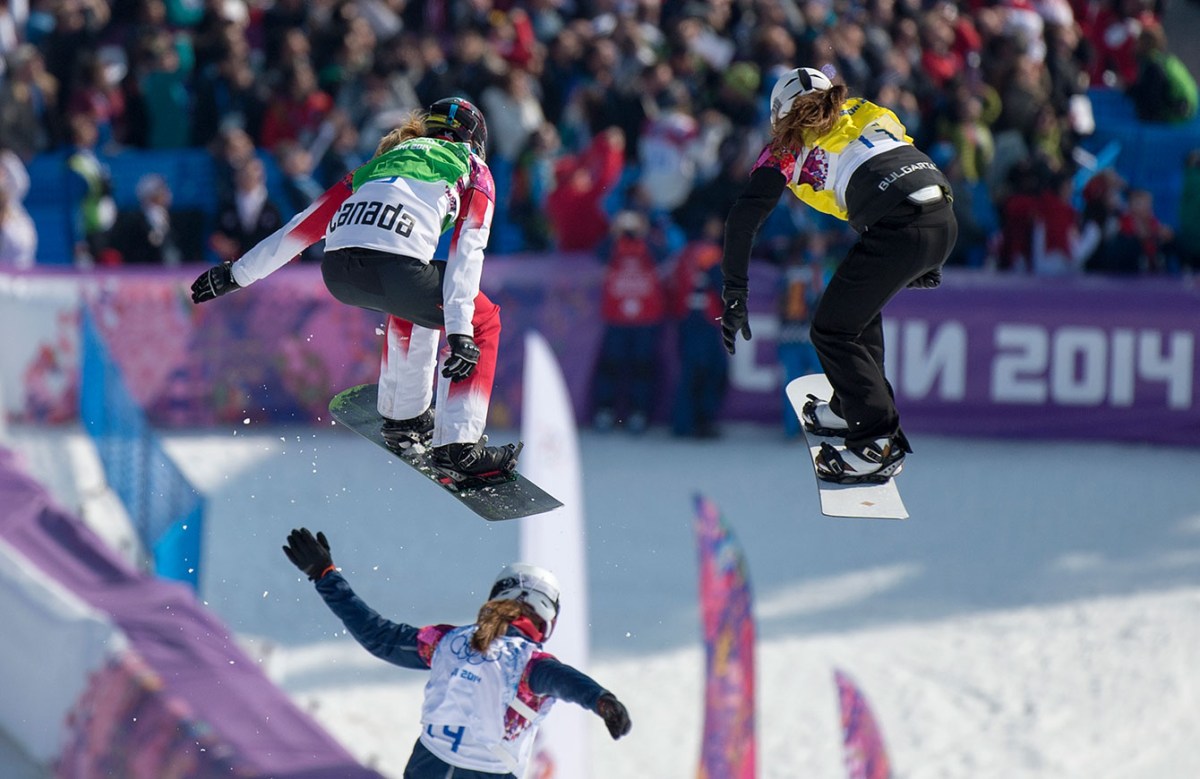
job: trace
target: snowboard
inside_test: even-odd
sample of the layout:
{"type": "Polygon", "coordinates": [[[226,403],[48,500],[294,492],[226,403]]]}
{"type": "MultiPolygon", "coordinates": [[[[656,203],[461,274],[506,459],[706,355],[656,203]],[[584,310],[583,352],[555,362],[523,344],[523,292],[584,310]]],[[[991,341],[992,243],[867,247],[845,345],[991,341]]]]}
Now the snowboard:
{"type": "Polygon", "coordinates": [[[484,519],[490,521],[504,521],[547,512],[564,504],[515,471],[505,482],[483,484],[458,483],[444,471],[433,464],[430,452],[423,447],[413,447],[403,452],[396,452],[388,446],[382,436],[382,419],[377,410],[377,384],[365,384],[348,389],[338,394],[330,401],[329,410],[336,421],[349,428],[416,470],[456,498],[462,504],[484,519]]]}
{"type": "MultiPolygon", "coordinates": [[[[904,519],[908,517],[894,478],[882,483],[840,484],[816,478],[822,512],[825,516],[877,519],[904,519]]],[[[828,400],[833,392],[824,374],[814,374],[800,377],[787,384],[786,395],[798,419],[810,393],[822,400],[828,400]]],[[[822,437],[804,430],[811,462],[815,473],[815,462],[823,441],[834,445],[844,445],[844,440],[822,437]]]]}

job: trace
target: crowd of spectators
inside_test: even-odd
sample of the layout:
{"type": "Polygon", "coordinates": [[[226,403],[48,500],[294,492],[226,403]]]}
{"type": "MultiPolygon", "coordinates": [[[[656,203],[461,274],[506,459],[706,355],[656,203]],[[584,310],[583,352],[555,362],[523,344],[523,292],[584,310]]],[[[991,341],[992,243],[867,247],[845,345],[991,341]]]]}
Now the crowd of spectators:
{"type": "MultiPolygon", "coordinates": [[[[1181,122],[1197,113],[1196,82],[1169,49],[1161,0],[393,0],[0,0],[0,148],[25,161],[42,152],[66,151],[76,208],[73,241],[77,264],[232,259],[371,154],[379,138],[407,113],[448,95],[462,95],[481,106],[491,127],[489,157],[499,188],[492,251],[588,251],[614,258],[612,217],[626,210],[640,215],[638,232],[664,281],[685,247],[709,244],[765,140],[767,96],[777,75],[796,64],[833,68],[855,93],[890,107],[954,182],[961,231],[952,263],[1031,273],[1164,272],[1197,265],[1200,241],[1189,227],[1173,235],[1146,192],[1130,190],[1111,169],[1096,170],[1083,187],[1078,141],[1092,129],[1088,89],[1125,91],[1145,122],[1181,122]],[[132,213],[116,214],[102,158],[122,148],[162,150],[189,147],[210,150],[217,183],[213,206],[203,215],[173,213],[169,186],[159,177],[138,184],[139,205],[132,213]],[[282,192],[265,186],[263,160],[282,171],[282,192]]],[[[843,227],[786,198],[761,232],[758,250],[790,268],[814,241],[831,257],[850,237],[843,227]]],[[[0,258],[33,250],[16,187],[0,194],[0,258]]],[[[1184,208],[1200,207],[1200,176],[1193,159],[1185,178],[1184,208]]],[[[708,431],[707,416],[687,413],[679,429],[708,431]]],[[[690,303],[651,306],[686,319],[690,303]]]]}
{"type": "MultiPolygon", "coordinates": [[[[491,124],[491,158],[502,186],[494,250],[594,250],[607,235],[610,215],[631,207],[668,235],[672,252],[701,234],[708,218],[726,210],[764,140],[765,98],[777,74],[796,63],[834,67],[851,90],[894,108],[919,145],[931,151],[957,184],[962,237],[954,262],[1051,272],[1113,268],[1165,269],[1152,257],[1113,259],[1107,232],[1098,243],[1085,235],[1070,251],[1071,230],[1045,224],[1041,238],[1024,223],[1029,195],[1079,206],[1079,194],[1059,187],[1076,172],[1075,143],[1090,127],[1086,89],[1098,86],[1130,92],[1140,117],[1160,123],[1188,119],[1196,112],[1196,84],[1168,47],[1157,0],[528,0],[0,0],[0,146],[27,160],[40,151],[72,148],[81,192],[74,247],[81,261],[97,261],[116,217],[97,212],[105,185],[94,157],[122,148],[210,147],[224,172],[203,252],[222,259],[370,155],[379,137],[407,112],[454,93],[478,102],[491,124]],[[283,168],[288,190],[253,215],[255,171],[234,171],[258,153],[283,168]],[[978,217],[994,205],[1001,230],[978,217]]],[[[784,207],[767,239],[828,226],[784,207]]],[[[1117,222],[1128,233],[1128,212],[1139,197],[1120,192],[1117,222]]],[[[1084,233],[1090,203],[1061,217],[1084,233]]],[[[1166,255],[1181,256],[1166,239],[1166,255]]]]}

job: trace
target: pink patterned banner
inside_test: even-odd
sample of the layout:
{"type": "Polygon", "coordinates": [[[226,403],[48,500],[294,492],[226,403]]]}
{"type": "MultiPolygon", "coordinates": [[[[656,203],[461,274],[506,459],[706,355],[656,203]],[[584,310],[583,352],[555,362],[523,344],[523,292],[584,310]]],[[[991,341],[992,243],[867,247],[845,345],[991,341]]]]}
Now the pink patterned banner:
{"type": "Polygon", "coordinates": [[[889,759],[877,724],[865,697],[851,678],[840,670],[835,670],[834,675],[838,692],[843,739],[844,757],[847,779],[888,779],[892,776],[889,759]]]}
{"type": "Polygon", "coordinates": [[[751,592],[743,554],[712,501],[697,495],[695,527],[700,557],[700,598],[706,659],[705,712],[699,779],[753,779],[756,775],[754,627],[751,592]]]}
{"type": "Polygon", "coordinates": [[[252,775],[229,759],[229,750],[215,738],[213,732],[199,723],[182,700],[164,694],[162,680],[133,653],[127,651],[116,656],[91,676],[87,690],[68,715],[66,743],[54,767],[54,774],[62,779],[98,779],[112,777],[131,779],[196,779],[252,775]]]}

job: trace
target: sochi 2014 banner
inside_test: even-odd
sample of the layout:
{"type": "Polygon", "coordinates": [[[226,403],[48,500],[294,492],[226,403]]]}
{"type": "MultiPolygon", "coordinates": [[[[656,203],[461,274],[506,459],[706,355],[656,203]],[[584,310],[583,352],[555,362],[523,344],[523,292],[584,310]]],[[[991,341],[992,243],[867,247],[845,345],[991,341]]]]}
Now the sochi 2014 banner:
{"type": "MultiPolygon", "coordinates": [[[[1200,288],[1185,278],[1047,278],[948,271],[943,287],[931,290],[904,290],[884,309],[886,367],[906,429],[949,435],[1139,441],[1195,446],[1200,436],[1200,288]]],[[[779,325],[769,297],[757,301],[751,292],[751,322],[755,340],[735,354],[730,371],[731,391],[723,413],[734,418],[746,418],[764,403],[752,393],[771,392],[779,386],[779,371],[774,342],[779,325]]],[[[751,290],[769,291],[770,277],[751,277],[751,290]]]]}
{"type": "Polygon", "coordinates": [[[695,529],[698,541],[700,565],[700,599],[706,660],[705,713],[699,779],[753,779],[756,775],[754,626],[751,610],[751,591],[744,557],[736,541],[722,520],[716,504],[699,494],[696,498],[695,529]]]}
{"type": "Polygon", "coordinates": [[[888,757],[879,728],[865,697],[851,678],[843,672],[835,669],[834,677],[838,693],[843,740],[843,752],[847,779],[889,779],[892,775],[888,757]]]}

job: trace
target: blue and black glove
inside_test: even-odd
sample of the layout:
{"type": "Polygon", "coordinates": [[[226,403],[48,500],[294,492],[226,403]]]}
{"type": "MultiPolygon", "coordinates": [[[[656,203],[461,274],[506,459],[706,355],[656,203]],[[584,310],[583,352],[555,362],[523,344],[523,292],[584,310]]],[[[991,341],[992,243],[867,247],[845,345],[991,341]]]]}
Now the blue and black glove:
{"type": "Polygon", "coordinates": [[[745,340],[751,340],[752,334],[748,321],[747,300],[749,291],[745,288],[736,288],[725,285],[723,292],[724,309],[720,320],[724,347],[729,354],[735,354],[736,337],[739,332],[745,340]]]}
{"type": "Polygon", "coordinates": [[[447,338],[450,350],[450,355],[443,366],[442,375],[456,382],[467,379],[474,370],[480,358],[480,352],[472,336],[461,334],[449,334],[447,338]]]}
{"type": "Polygon", "coordinates": [[[194,304],[205,302],[241,288],[232,275],[232,263],[222,263],[207,270],[196,279],[191,286],[191,296],[194,304]]]}

